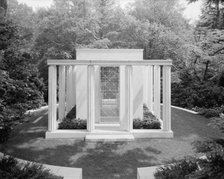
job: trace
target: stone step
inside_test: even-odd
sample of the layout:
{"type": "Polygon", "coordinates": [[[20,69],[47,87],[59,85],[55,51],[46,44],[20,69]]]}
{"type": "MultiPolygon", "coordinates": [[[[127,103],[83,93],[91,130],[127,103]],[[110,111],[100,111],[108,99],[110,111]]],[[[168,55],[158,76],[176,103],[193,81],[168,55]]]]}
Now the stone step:
{"type": "Polygon", "coordinates": [[[85,140],[88,141],[130,141],[134,140],[134,136],[131,134],[111,134],[107,133],[109,134],[104,134],[102,133],[101,135],[97,134],[90,134],[86,135],[85,140]]]}
{"type": "Polygon", "coordinates": [[[120,126],[95,126],[95,131],[125,131],[123,130],[122,130],[120,126]]]}

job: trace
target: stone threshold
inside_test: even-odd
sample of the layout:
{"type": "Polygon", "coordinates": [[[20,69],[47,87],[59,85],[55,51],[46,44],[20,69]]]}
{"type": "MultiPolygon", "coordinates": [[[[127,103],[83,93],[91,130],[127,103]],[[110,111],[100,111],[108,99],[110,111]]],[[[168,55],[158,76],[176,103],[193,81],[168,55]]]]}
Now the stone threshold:
{"type": "Polygon", "coordinates": [[[83,139],[83,140],[87,138],[88,141],[92,139],[93,141],[95,140],[94,137],[97,139],[102,140],[123,140],[121,139],[128,140],[132,140],[140,138],[172,138],[173,136],[173,131],[165,131],[158,129],[149,129],[151,130],[145,129],[135,129],[130,132],[126,131],[114,130],[106,131],[108,130],[95,130],[91,132],[90,132],[86,130],[57,130],[53,132],[51,132],[47,131],[45,135],[46,139],[65,138],[79,139],[83,139]]]}

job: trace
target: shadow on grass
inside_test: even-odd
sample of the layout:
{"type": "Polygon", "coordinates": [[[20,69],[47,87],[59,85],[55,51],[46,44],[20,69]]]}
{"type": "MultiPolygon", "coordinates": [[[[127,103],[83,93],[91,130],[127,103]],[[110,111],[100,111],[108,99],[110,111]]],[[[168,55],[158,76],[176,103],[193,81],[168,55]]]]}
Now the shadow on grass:
{"type": "Polygon", "coordinates": [[[0,150],[5,153],[13,156],[27,160],[54,165],[82,168],[83,170],[83,179],[101,179],[108,178],[112,179],[116,178],[129,179],[136,178],[137,167],[146,167],[159,164],[166,159],[169,159],[175,156],[181,157],[185,154],[191,151],[191,147],[190,142],[201,137],[212,137],[216,138],[222,136],[215,130],[213,130],[207,126],[208,121],[203,117],[187,113],[179,110],[173,109],[172,112],[172,127],[175,137],[174,139],[149,139],[140,141],[136,140],[132,142],[86,142],[82,140],[64,139],[53,139],[49,140],[44,138],[47,127],[47,115],[45,110],[31,117],[29,123],[25,123],[17,127],[12,134],[10,140],[5,144],[0,146],[0,150]]]}
{"type": "MultiPolygon", "coordinates": [[[[149,166],[153,165],[156,159],[155,155],[148,156],[143,149],[137,148],[131,150],[127,150],[126,152],[120,154],[116,151],[120,145],[120,147],[124,146],[126,142],[104,143],[98,141],[95,148],[87,150],[87,154],[78,159],[74,164],[75,166],[79,166],[83,168],[83,174],[84,178],[125,178],[129,179],[138,177],[136,172],[138,167],[149,166]]],[[[157,149],[153,149],[154,151],[157,149]]],[[[158,153],[158,151],[155,152],[158,153]]]]}
{"type": "MultiPolygon", "coordinates": [[[[156,155],[160,152],[153,148],[149,150],[152,152],[148,155],[144,150],[140,148],[136,148],[120,153],[116,151],[122,146],[126,145],[126,142],[115,142],[105,143],[101,142],[93,143],[88,143],[84,141],[71,141],[67,144],[63,144],[63,141],[59,140],[49,140],[46,148],[38,146],[35,140],[32,147],[32,140],[30,143],[16,144],[10,146],[9,150],[4,152],[12,155],[16,157],[32,161],[54,165],[83,168],[83,179],[114,178],[124,178],[131,179],[137,177],[137,168],[155,165],[156,155]],[[58,143],[57,145],[54,143],[58,143]]],[[[45,145],[42,142],[41,145],[45,145]]]]}
{"type": "Polygon", "coordinates": [[[136,146],[129,148],[125,148],[130,144],[134,144],[127,142],[86,142],[82,140],[64,139],[45,139],[44,136],[47,129],[47,115],[45,110],[38,115],[32,116],[29,122],[21,125],[16,128],[12,134],[10,140],[5,144],[1,146],[1,151],[12,156],[27,160],[54,165],[82,168],[83,170],[83,178],[86,179],[123,178],[131,179],[137,177],[137,167],[144,167],[154,165],[157,160],[156,155],[160,154],[160,151],[152,147],[148,147],[142,150],[141,146],[136,146]],[[40,115],[43,114],[41,120],[37,120],[40,115]]]}

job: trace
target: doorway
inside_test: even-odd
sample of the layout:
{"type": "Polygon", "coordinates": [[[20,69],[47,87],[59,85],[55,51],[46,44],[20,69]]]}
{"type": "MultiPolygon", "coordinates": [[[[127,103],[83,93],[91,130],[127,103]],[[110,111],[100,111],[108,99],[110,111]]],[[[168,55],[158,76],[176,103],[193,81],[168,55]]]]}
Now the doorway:
{"type": "Polygon", "coordinates": [[[119,67],[100,67],[100,123],[106,124],[110,124],[119,123],[119,119],[120,113],[119,109],[120,99],[120,82],[119,78],[120,74],[119,67]]]}

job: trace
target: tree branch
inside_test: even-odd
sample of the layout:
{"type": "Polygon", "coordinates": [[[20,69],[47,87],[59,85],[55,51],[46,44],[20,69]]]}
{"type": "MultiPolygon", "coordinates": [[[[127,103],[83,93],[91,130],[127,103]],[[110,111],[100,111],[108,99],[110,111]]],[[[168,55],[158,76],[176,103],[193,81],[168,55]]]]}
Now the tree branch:
{"type": "Polygon", "coordinates": [[[223,49],[224,51],[224,47],[222,47],[222,48],[217,50],[214,52],[213,53],[211,56],[213,56],[222,51],[223,49]]]}

